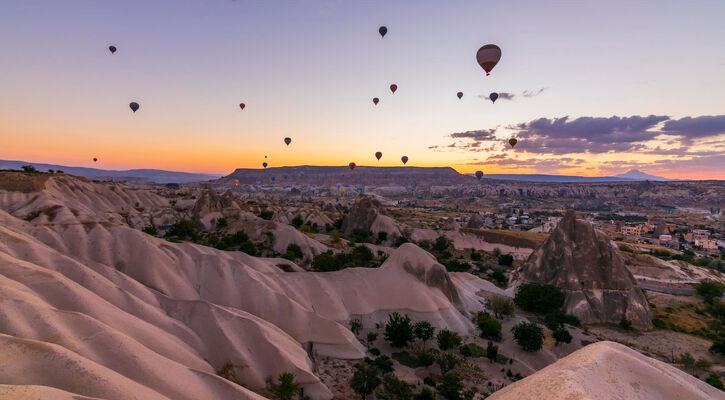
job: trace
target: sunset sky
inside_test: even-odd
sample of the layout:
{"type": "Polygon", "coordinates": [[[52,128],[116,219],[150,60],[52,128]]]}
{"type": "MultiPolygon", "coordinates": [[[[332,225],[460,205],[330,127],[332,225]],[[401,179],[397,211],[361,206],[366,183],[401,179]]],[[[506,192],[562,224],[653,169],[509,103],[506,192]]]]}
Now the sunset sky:
{"type": "Polygon", "coordinates": [[[265,154],[271,166],[294,165],[402,165],[400,157],[407,154],[410,166],[452,166],[465,174],[479,169],[487,173],[552,173],[595,176],[621,173],[633,168],[674,178],[725,179],[725,1],[580,2],[500,1],[204,0],[191,1],[3,0],[0,4],[0,159],[117,169],[148,168],[229,174],[236,167],[261,167],[265,154]],[[488,42],[501,46],[503,57],[488,78],[475,61],[476,50],[488,42]],[[520,141],[513,151],[505,143],[513,135],[520,141]],[[486,97],[494,91],[502,95],[494,105],[486,97]],[[127,104],[136,100],[142,108],[134,114],[127,104]],[[377,33],[380,25],[389,27],[384,39],[377,33]],[[388,88],[392,82],[400,87],[393,96],[388,88]],[[384,153],[380,163],[373,158],[376,150],[384,153]],[[282,141],[287,135],[294,141],[288,148],[282,141]],[[119,48],[113,56],[107,49],[110,44],[119,48]]]}

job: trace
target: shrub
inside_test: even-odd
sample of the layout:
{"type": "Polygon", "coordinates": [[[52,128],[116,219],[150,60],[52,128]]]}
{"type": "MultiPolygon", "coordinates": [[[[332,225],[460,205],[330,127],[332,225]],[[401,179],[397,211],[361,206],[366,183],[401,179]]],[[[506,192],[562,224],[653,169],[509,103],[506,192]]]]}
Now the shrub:
{"type": "Polygon", "coordinates": [[[689,353],[686,352],[679,357],[677,361],[680,364],[687,370],[691,372],[693,371],[695,366],[696,362],[695,358],[689,353]]]}
{"type": "Polygon", "coordinates": [[[486,356],[486,350],[474,343],[471,343],[460,346],[459,351],[460,354],[465,357],[482,357],[486,356]]]}
{"type": "Polygon", "coordinates": [[[292,219],[291,224],[293,226],[296,228],[298,228],[303,225],[303,220],[301,216],[299,214],[292,219]]]}
{"type": "Polygon", "coordinates": [[[568,324],[574,326],[580,326],[580,320],[575,316],[564,313],[561,309],[557,309],[548,312],[544,319],[544,323],[549,329],[553,331],[563,327],[564,324],[568,324]]]}
{"type": "Polygon", "coordinates": [[[502,316],[510,316],[514,315],[515,308],[512,300],[504,296],[498,295],[492,295],[486,299],[486,307],[492,311],[496,317],[496,318],[500,318],[502,316]]]}
{"type": "Polygon", "coordinates": [[[711,280],[703,280],[696,284],[695,287],[699,295],[703,297],[706,303],[711,304],[714,299],[722,297],[723,293],[725,293],[725,286],[721,283],[711,280]]]}
{"type": "Polygon", "coordinates": [[[630,321],[624,316],[623,315],[618,325],[620,329],[627,331],[629,331],[633,330],[633,327],[630,321]]]}
{"type": "Polygon", "coordinates": [[[461,400],[461,393],[464,387],[462,381],[460,377],[457,373],[453,372],[449,372],[442,376],[441,383],[437,387],[438,394],[440,394],[444,399],[449,400],[461,400]]]}
{"type": "Polygon", "coordinates": [[[374,356],[379,356],[381,353],[379,349],[377,348],[370,348],[368,352],[374,356]]]}
{"type": "Polygon", "coordinates": [[[394,371],[393,362],[391,358],[385,355],[381,355],[373,359],[366,358],[365,360],[372,365],[376,366],[379,370],[385,373],[394,371]]]}
{"type": "Polygon", "coordinates": [[[423,342],[423,347],[425,347],[425,342],[433,337],[435,329],[428,321],[419,321],[414,324],[413,328],[415,337],[419,339],[423,342]]]}
{"type": "Polygon", "coordinates": [[[385,331],[384,335],[385,339],[391,343],[391,346],[398,348],[406,347],[413,339],[414,334],[413,327],[410,317],[406,315],[402,316],[396,312],[390,314],[388,321],[385,326],[385,331]]]}
{"type": "Polygon", "coordinates": [[[487,345],[486,354],[486,356],[492,364],[494,361],[498,361],[498,355],[499,357],[498,350],[499,350],[498,346],[493,344],[493,342],[489,341],[487,345]]]}
{"type": "Polygon", "coordinates": [[[435,361],[436,360],[435,353],[435,352],[431,350],[422,349],[418,352],[417,357],[418,363],[419,365],[424,367],[432,365],[435,361]]]}
{"type": "Polygon", "coordinates": [[[491,278],[497,286],[502,287],[506,286],[508,282],[508,281],[504,273],[500,270],[494,270],[491,274],[491,278]]]}
{"type": "Polygon", "coordinates": [[[461,337],[456,333],[447,329],[445,329],[440,331],[436,337],[439,348],[444,351],[458,346],[461,344],[461,337]]]}
{"type": "Polygon", "coordinates": [[[667,328],[667,324],[662,320],[658,318],[654,318],[652,321],[653,326],[660,329],[665,329],[667,328]]]}
{"type": "Polygon", "coordinates": [[[276,399],[283,400],[291,400],[298,395],[302,393],[302,387],[300,383],[295,381],[293,373],[283,373],[278,378],[279,384],[271,384],[270,390],[276,399]]]}
{"type": "Polygon", "coordinates": [[[363,362],[354,365],[354,372],[350,382],[350,387],[364,399],[369,395],[373,393],[376,388],[380,385],[382,381],[379,376],[380,372],[378,368],[367,363],[363,362]]]}
{"type": "Polygon", "coordinates": [[[542,329],[534,323],[528,323],[522,322],[513,327],[512,330],[514,338],[521,347],[526,351],[532,352],[540,350],[542,348],[544,336],[542,329]]]}
{"type": "Polygon", "coordinates": [[[379,233],[378,231],[376,243],[379,244],[380,244],[386,241],[388,236],[387,232],[383,231],[380,231],[379,233]]]}
{"type": "Polygon", "coordinates": [[[478,327],[481,331],[481,337],[488,338],[494,340],[501,340],[501,323],[495,318],[484,312],[478,312],[476,319],[476,323],[478,327]]]}
{"type": "MultiPolygon", "coordinates": [[[[425,387],[422,390],[413,397],[413,400],[435,400],[435,394],[429,389],[425,387]]],[[[431,378],[426,378],[429,379],[431,378]]],[[[435,385],[430,385],[433,386],[435,385]]]]}
{"type": "Polygon", "coordinates": [[[222,217],[221,217],[217,219],[216,223],[216,227],[217,229],[221,229],[226,227],[228,226],[228,222],[226,218],[222,217]]]}
{"type": "Polygon", "coordinates": [[[430,377],[426,377],[423,379],[423,383],[426,385],[434,387],[436,386],[435,381],[430,377]]]}
{"type": "Polygon", "coordinates": [[[451,243],[449,239],[444,236],[439,236],[435,241],[433,245],[433,250],[438,252],[442,252],[446,250],[450,247],[451,243]]]}
{"type": "Polygon", "coordinates": [[[371,250],[367,246],[363,245],[359,245],[354,247],[351,256],[351,260],[352,266],[359,267],[369,267],[372,260],[373,260],[374,256],[371,250]]]}
{"type": "Polygon", "coordinates": [[[285,253],[282,257],[291,261],[294,261],[303,257],[303,253],[301,247],[298,245],[294,243],[290,243],[287,248],[285,253]]]}
{"type": "Polygon", "coordinates": [[[719,375],[712,373],[705,379],[705,383],[706,382],[712,386],[720,390],[725,390],[725,387],[719,375]]]}
{"type": "Polygon", "coordinates": [[[561,343],[571,343],[572,339],[572,337],[568,330],[564,328],[560,328],[556,330],[555,330],[552,335],[555,340],[556,344],[557,345],[561,343]]]}
{"type": "Polygon", "coordinates": [[[349,321],[350,329],[355,335],[359,334],[359,333],[362,328],[362,324],[360,320],[356,319],[353,319],[349,321]]]}
{"type": "Polygon", "coordinates": [[[262,210],[258,216],[263,219],[266,220],[270,220],[273,218],[274,214],[274,212],[270,210],[262,210]]]}
{"type": "Polygon", "coordinates": [[[153,225],[150,225],[143,228],[142,231],[143,232],[150,235],[155,236],[158,234],[157,228],[153,225]]]}
{"type": "Polygon", "coordinates": [[[376,341],[378,336],[378,334],[374,332],[371,332],[367,334],[367,342],[370,344],[376,341]]]}
{"type": "Polygon", "coordinates": [[[565,296],[563,292],[554,286],[534,283],[528,283],[520,286],[517,291],[514,300],[515,304],[527,311],[543,314],[553,310],[560,309],[564,304],[565,296]]]}
{"type": "Polygon", "coordinates": [[[242,384],[236,375],[234,366],[230,361],[226,361],[217,372],[217,375],[225,379],[238,384],[242,384]]]}
{"type": "Polygon", "coordinates": [[[435,359],[441,370],[441,373],[444,374],[454,369],[457,364],[459,360],[454,354],[448,353],[440,353],[435,359]]]}
{"type": "Polygon", "coordinates": [[[511,267],[513,263],[514,259],[512,255],[508,254],[502,254],[498,256],[498,263],[499,265],[511,267]]]}
{"type": "Polygon", "coordinates": [[[453,260],[445,261],[441,262],[445,267],[447,271],[452,272],[466,272],[470,270],[472,266],[468,262],[460,260],[452,259],[453,260]]]}
{"type": "Polygon", "coordinates": [[[384,374],[382,383],[383,387],[377,390],[375,398],[382,400],[387,400],[410,399],[412,396],[412,392],[411,385],[403,381],[398,379],[394,373],[391,372],[384,374]]]}
{"type": "Polygon", "coordinates": [[[37,172],[36,168],[34,166],[30,165],[25,165],[21,166],[21,168],[22,171],[28,173],[33,173],[37,172]]]}
{"type": "Polygon", "coordinates": [[[482,259],[482,255],[474,250],[471,250],[471,252],[470,257],[472,261],[481,261],[482,259]]]}
{"type": "Polygon", "coordinates": [[[371,243],[373,242],[372,237],[372,232],[361,229],[355,229],[352,233],[352,238],[355,242],[360,243],[371,243]]]}
{"type": "Polygon", "coordinates": [[[721,337],[714,341],[710,348],[709,349],[710,352],[721,355],[725,356],[725,338],[721,337]]]}
{"type": "Polygon", "coordinates": [[[173,224],[167,232],[166,236],[169,236],[181,238],[189,238],[193,240],[198,239],[197,229],[194,223],[190,220],[186,219],[182,219],[173,224]]]}
{"type": "Polygon", "coordinates": [[[248,240],[244,242],[242,242],[239,246],[239,251],[243,252],[250,255],[254,256],[258,255],[256,245],[252,242],[248,240]]]}

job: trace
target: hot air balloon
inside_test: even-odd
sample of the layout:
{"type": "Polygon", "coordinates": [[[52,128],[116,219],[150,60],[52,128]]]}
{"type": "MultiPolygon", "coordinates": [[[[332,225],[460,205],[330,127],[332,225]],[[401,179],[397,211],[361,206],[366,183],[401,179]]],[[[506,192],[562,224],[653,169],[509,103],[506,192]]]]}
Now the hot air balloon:
{"type": "Polygon", "coordinates": [[[479,181],[481,180],[483,176],[483,172],[479,170],[475,172],[475,175],[479,181]]]}
{"type": "Polygon", "coordinates": [[[492,92],[491,94],[490,92],[489,99],[493,102],[491,103],[495,103],[495,102],[499,95],[497,94],[499,93],[492,92]]]}
{"type": "Polygon", "coordinates": [[[510,144],[512,148],[517,144],[517,139],[513,138],[509,139],[509,144],[510,144]]]}
{"type": "Polygon", "coordinates": [[[260,179],[256,179],[256,181],[254,181],[258,184],[261,184],[261,180],[260,179]]]}
{"type": "Polygon", "coordinates": [[[139,104],[135,102],[131,102],[129,105],[129,106],[132,110],[135,113],[139,108],[140,107],[139,104]]]}
{"type": "Polygon", "coordinates": [[[234,180],[234,185],[237,186],[239,185],[239,180],[234,180]]]}
{"type": "Polygon", "coordinates": [[[267,162],[263,162],[263,168],[267,168],[268,164],[267,162]]]}
{"type": "Polygon", "coordinates": [[[287,137],[283,139],[285,140],[284,141],[288,147],[291,142],[292,141],[291,138],[287,137]]]}
{"type": "Polygon", "coordinates": [[[340,194],[344,194],[345,193],[345,189],[344,188],[340,188],[339,191],[340,194]]]}
{"type": "Polygon", "coordinates": [[[271,179],[272,183],[273,182],[276,180],[275,176],[272,176],[271,179]]]}
{"type": "Polygon", "coordinates": [[[381,156],[382,158],[382,153],[378,151],[378,152],[375,153],[375,158],[376,156],[377,160],[380,160],[381,156]]]}
{"type": "Polygon", "coordinates": [[[406,156],[402,156],[401,159],[401,160],[405,166],[406,162],[407,164],[408,158],[407,156],[406,156]]]}
{"type": "Polygon", "coordinates": [[[109,51],[113,54],[116,52],[117,48],[114,46],[112,45],[108,47],[109,51]]]}
{"type": "Polygon", "coordinates": [[[376,97],[372,99],[374,100],[373,101],[374,105],[377,105],[379,101],[380,100],[376,97]]]}
{"type": "Polygon", "coordinates": [[[264,157],[266,160],[267,156],[267,155],[265,155],[264,157]]]}
{"type": "Polygon", "coordinates": [[[488,44],[481,47],[478,51],[476,57],[477,63],[485,70],[487,77],[501,58],[501,49],[496,45],[492,44],[488,44]]]}
{"type": "Polygon", "coordinates": [[[394,94],[397,90],[398,86],[395,84],[391,84],[390,87],[391,92],[394,94]]]}
{"type": "Polygon", "coordinates": [[[460,100],[463,96],[463,92],[458,92],[457,95],[457,96],[460,100]]]}
{"type": "Polygon", "coordinates": [[[93,158],[93,161],[96,162],[97,162],[97,158],[93,158]]]}
{"type": "Polygon", "coordinates": [[[351,171],[355,169],[356,165],[354,162],[350,162],[352,163],[349,163],[349,167],[351,171]]]}
{"type": "Polygon", "coordinates": [[[387,27],[383,26],[382,25],[379,29],[379,34],[383,37],[385,36],[388,30],[387,31],[387,27]]]}
{"type": "Polygon", "coordinates": [[[342,186],[341,185],[340,183],[337,183],[336,186],[338,189],[342,186]]]}
{"type": "Polygon", "coordinates": [[[245,107],[246,106],[245,103],[240,103],[239,106],[241,110],[242,108],[242,111],[245,107]]]}

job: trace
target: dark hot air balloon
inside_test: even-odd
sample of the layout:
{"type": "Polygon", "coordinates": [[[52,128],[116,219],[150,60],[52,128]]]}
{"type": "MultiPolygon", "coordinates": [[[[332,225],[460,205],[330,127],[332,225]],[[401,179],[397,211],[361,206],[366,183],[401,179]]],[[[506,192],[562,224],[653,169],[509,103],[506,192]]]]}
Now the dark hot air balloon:
{"type": "Polygon", "coordinates": [[[351,171],[355,169],[356,165],[354,162],[350,162],[349,165],[349,167],[351,171]]]}
{"type": "Polygon", "coordinates": [[[376,97],[372,100],[375,106],[376,105],[377,105],[379,101],[380,100],[376,97]]]}
{"type": "Polygon", "coordinates": [[[285,140],[284,141],[288,147],[291,142],[292,141],[291,138],[287,137],[283,139],[285,140]]]}
{"type": "Polygon", "coordinates": [[[272,183],[273,182],[276,180],[275,176],[272,176],[271,179],[272,183]]]}
{"type": "Polygon", "coordinates": [[[109,51],[113,54],[116,52],[117,48],[114,46],[112,45],[108,47],[109,51]]]}
{"type": "Polygon", "coordinates": [[[495,103],[495,102],[499,95],[497,94],[499,93],[492,92],[491,94],[490,92],[489,99],[493,102],[491,103],[495,103]]]}
{"type": "Polygon", "coordinates": [[[242,108],[242,111],[245,107],[246,106],[245,103],[240,103],[239,106],[241,110],[242,108]]]}
{"type": "Polygon", "coordinates": [[[383,37],[385,36],[388,30],[387,27],[383,26],[382,25],[379,29],[379,34],[383,37]]]}
{"type": "Polygon", "coordinates": [[[391,84],[390,87],[391,92],[394,94],[397,90],[398,86],[395,84],[391,84]]]}
{"type": "Polygon", "coordinates": [[[267,162],[263,162],[263,168],[267,168],[268,164],[267,162]]]}
{"type": "Polygon", "coordinates": [[[129,106],[132,110],[135,113],[139,108],[140,107],[139,104],[135,102],[131,102],[129,105],[129,106]]]}
{"type": "Polygon", "coordinates": [[[475,175],[479,181],[481,180],[483,176],[483,172],[479,170],[475,172],[475,175]]]}
{"type": "Polygon", "coordinates": [[[93,161],[96,162],[97,162],[97,158],[93,158],[93,161]]]}
{"type": "Polygon", "coordinates": [[[382,153],[378,151],[378,152],[375,153],[375,158],[376,156],[377,160],[380,160],[381,156],[382,158],[382,153]]]}
{"type": "Polygon", "coordinates": [[[457,95],[457,96],[460,100],[463,96],[463,92],[458,92],[457,95]]]}
{"type": "Polygon", "coordinates": [[[487,75],[489,75],[492,69],[493,69],[500,59],[502,54],[501,49],[496,45],[492,44],[488,44],[481,47],[478,51],[476,55],[476,59],[479,65],[483,68],[487,75]]]}
{"type": "Polygon", "coordinates": [[[517,144],[517,139],[513,138],[509,139],[509,144],[510,144],[512,148],[517,144]]]}
{"type": "Polygon", "coordinates": [[[407,164],[408,158],[407,156],[406,156],[402,156],[401,159],[401,160],[405,166],[406,162],[407,164]]]}

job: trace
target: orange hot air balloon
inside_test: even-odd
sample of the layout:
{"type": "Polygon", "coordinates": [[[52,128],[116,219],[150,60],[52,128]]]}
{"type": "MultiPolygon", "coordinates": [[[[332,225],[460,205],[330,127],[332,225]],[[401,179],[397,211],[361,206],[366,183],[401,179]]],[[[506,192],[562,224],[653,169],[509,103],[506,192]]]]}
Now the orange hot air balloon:
{"type": "Polygon", "coordinates": [[[486,44],[479,49],[476,55],[476,59],[479,65],[483,68],[487,75],[489,75],[491,71],[496,65],[499,61],[502,54],[501,49],[497,45],[493,44],[486,44]]]}
{"type": "Polygon", "coordinates": [[[375,158],[376,156],[377,160],[381,160],[380,159],[382,156],[382,152],[379,152],[379,151],[375,153],[375,158]]]}
{"type": "Polygon", "coordinates": [[[379,101],[379,98],[375,97],[374,99],[373,97],[373,101],[374,105],[377,105],[379,101]]]}
{"type": "Polygon", "coordinates": [[[407,156],[406,156],[402,156],[401,159],[401,160],[405,166],[406,162],[407,164],[408,158],[407,156]]]}
{"type": "Polygon", "coordinates": [[[460,100],[463,96],[463,92],[458,92],[457,95],[457,96],[460,100]]]}
{"type": "Polygon", "coordinates": [[[239,185],[239,180],[234,180],[234,185],[237,186],[239,185]]]}
{"type": "Polygon", "coordinates": [[[355,169],[356,165],[354,162],[350,162],[349,165],[349,167],[351,171],[355,169]]]}
{"type": "Polygon", "coordinates": [[[517,139],[513,138],[509,139],[509,144],[510,144],[512,148],[517,144],[517,139]]]}
{"type": "Polygon", "coordinates": [[[246,105],[244,104],[246,103],[240,103],[239,106],[242,110],[244,109],[246,105]]]}
{"type": "Polygon", "coordinates": [[[394,94],[397,90],[398,86],[395,84],[391,84],[390,87],[391,92],[394,94]]]}

